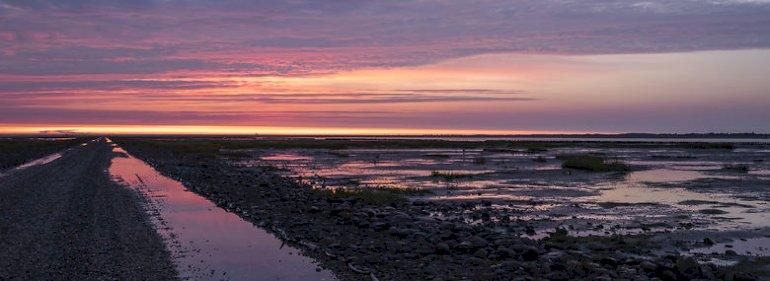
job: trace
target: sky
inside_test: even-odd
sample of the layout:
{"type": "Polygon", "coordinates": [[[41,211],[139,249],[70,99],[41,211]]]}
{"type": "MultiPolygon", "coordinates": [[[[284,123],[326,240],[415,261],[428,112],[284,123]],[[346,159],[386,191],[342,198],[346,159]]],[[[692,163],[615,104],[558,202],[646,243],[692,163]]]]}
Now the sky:
{"type": "Polygon", "coordinates": [[[305,134],[473,134],[665,132],[770,132],[770,0],[658,0],[644,1],[586,0],[374,1],[110,0],[0,0],[0,133],[73,132],[116,133],[305,134]]]}

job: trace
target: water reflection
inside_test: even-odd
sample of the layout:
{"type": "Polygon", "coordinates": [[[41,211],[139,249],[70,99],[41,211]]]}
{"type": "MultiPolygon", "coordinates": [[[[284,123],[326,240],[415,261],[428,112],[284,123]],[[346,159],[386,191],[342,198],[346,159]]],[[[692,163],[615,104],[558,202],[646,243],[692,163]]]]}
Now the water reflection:
{"type": "Polygon", "coordinates": [[[334,280],[332,273],[326,270],[318,271],[312,259],[300,255],[297,250],[287,246],[274,236],[233,214],[227,212],[200,196],[187,190],[181,183],[163,176],[144,162],[127,154],[122,148],[113,145],[113,152],[125,153],[125,157],[114,157],[108,171],[113,178],[141,191],[149,199],[148,210],[153,215],[153,222],[160,233],[166,240],[167,246],[173,255],[178,269],[182,277],[197,280],[218,280],[222,279],[241,280],[334,280]]]}
{"type": "Polygon", "coordinates": [[[695,248],[690,250],[689,253],[712,254],[722,254],[731,251],[737,254],[751,256],[770,256],[770,237],[757,237],[759,238],[738,239],[728,242],[718,243],[708,247],[695,248]]]}
{"type": "Polygon", "coordinates": [[[61,153],[56,153],[24,163],[5,172],[0,172],[0,178],[13,172],[14,172],[30,168],[31,167],[48,164],[62,157],[64,152],[59,152],[61,153]]]}
{"type": "Polygon", "coordinates": [[[267,150],[247,151],[255,156],[252,160],[240,162],[244,165],[269,165],[280,168],[283,174],[320,188],[334,188],[381,187],[429,189],[434,194],[418,198],[431,200],[478,201],[484,200],[504,204],[526,201],[552,202],[549,208],[518,208],[522,213],[509,216],[513,219],[540,218],[553,220],[560,213],[572,214],[576,217],[623,223],[627,221],[630,232],[640,231],[639,225],[661,223],[674,227],[682,223],[702,228],[722,230],[735,228],[748,229],[755,227],[770,226],[770,207],[763,199],[762,188],[746,189],[731,187],[737,184],[760,186],[770,161],[764,147],[746,147],[733,150],[705,150],[670,147],[656,148],[604,148],[575,146],[555,148],[536,152],[513,149],[352,149],[333,150],[311,149],[267,150]],[[592,153],[624,161],[633,166],[635,171],[628,174],[592,173],[563,169],[557,155],[592,153]],[[752,167],[749,173],[736,173],[722,169],[730,163],[744,163],[752,167]],[[706,189],[693,188],[693,183],[697,183],[706,189]],[[714,184],[729,187],[719,189],[714,184]]]}
{"type": "Polygon", "coordinates": [[[62,153],[56,153],[37,159],[31,161],[23,164],[13,169],[16,170],[20,170],[29,168],[35,166],[47,164],[52,162],[62,157],[62,153]]]}

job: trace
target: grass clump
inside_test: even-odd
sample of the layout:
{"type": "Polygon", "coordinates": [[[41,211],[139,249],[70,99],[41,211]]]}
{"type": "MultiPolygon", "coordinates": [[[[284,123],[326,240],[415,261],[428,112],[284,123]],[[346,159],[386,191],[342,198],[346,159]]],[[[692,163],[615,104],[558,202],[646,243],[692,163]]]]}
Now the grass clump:
{"type": "Polygon", "coordinates": [[[608,160],[599,156],[591,155],[567,155],[557,157],[564,161],[562,165],[563,168],[573,169],[596,172],[625,172],[630,171],[630,167],[626,164],[618,160],[608,160]]]}
{"type": "Polygon", "coordinates": [[[430,176],[436,178],[442,178],[445,180],[449,181],[473,177],[476,174],[468,173],[464,173],[448,171],[439,171],[433,170],[435,171],[432,171],[430,176]]]}
{"type": "Polygon", "coordinates": [[[431,191],[412,188],[400,188],[378,187],[374,187],[372,188],[338,189],[315,189],[314,192],[321,196],[338,199],[353,198],[358,202],[373,205],[389,205],[403,203],[406,201],[409,196],[423,195],[429,193],[431,191]]]}
{"type": "Polygon", "coordinates": [[[531,146],[526,148],[525,152],[530,153],[543,153],[548,151],[548,148],[540,146],[531,146]]]}
{"type": "Polygon", "coordinates": [[[547,159],[546,158],[542,156],[538,156],[538,157],[532,159],[534,162],[543,163],[547,162],[547,159]]]}
{"type": "Polygon", "coordinates": [[[750,169],[748,165],[742,164],[727,164],[723,166],[723,170],[725,171],[741,173],[748,173],[750,169]]]}

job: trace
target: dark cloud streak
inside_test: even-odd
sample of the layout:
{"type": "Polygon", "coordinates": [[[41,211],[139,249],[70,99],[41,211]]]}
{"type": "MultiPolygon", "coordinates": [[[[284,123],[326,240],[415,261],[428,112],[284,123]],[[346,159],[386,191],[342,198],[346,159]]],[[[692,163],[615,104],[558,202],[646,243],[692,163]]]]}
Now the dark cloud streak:
{"type": "Polygon", "coordinates": [[[187,71],[292,75],[350,69],[362,67],[417,65],[455,57],[498,52],[586,54],[649,53],[727,49],[770,48],[770,3],[762,1],[662,1],[591,0],[581,1],[556,0],[407,1],[185,1],[178,0],[106,1],[79,0],[75,1],[22,1],[0,0],[3,17],[0,29],[0,74],[86,74],[115,73],[148,74],[187,71]]]}

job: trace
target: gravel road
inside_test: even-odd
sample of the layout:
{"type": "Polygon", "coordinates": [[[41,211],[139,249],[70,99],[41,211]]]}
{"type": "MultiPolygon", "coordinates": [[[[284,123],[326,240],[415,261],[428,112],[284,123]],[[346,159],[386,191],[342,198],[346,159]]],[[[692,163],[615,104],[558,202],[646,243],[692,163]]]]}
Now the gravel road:
{"type": "Polygon", "coordinates": [[[0,177],[0,254],[0,280],[175,280],[177,275],[161,238],[153,228],[141,206],[142,198],[133,191],[111,181],[106,171],[113,154],[108,144],[101,140],[68,151],[59,159],[48,164],[29,168],[0,177]]]}

